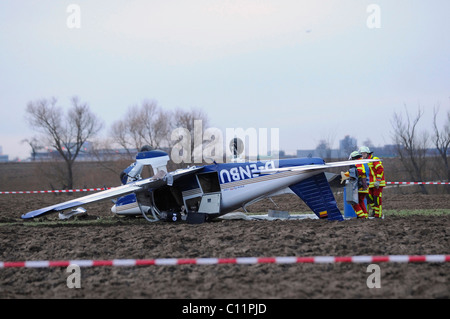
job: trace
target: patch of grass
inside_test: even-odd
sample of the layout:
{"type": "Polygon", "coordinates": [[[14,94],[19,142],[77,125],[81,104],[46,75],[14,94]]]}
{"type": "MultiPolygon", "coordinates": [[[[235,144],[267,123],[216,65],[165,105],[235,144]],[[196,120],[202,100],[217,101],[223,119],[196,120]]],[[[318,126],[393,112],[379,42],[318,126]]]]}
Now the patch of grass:
{"type": "Polygon", "coordinates": [[[0,227],[5,226],[14,226],[12,225],[31,227],[63,227],[98,226],[111,226],[120,225],[148,223],[144,218],[137,218],[109,216],[107,217],[91,217],[89,218],[77,217],[67,220],[40,218],[25,221],[18,219],[14,221],[6,221],[0,222],[0,227]]]}
{"type": "MultiPolygon", "coordinates": [[[[78,217],[77,216],[72,219],[65,220],[42,218],[38,218],[34,220],[29,220],[25,221],[20,219],[6,219],[0,220],[0,227],[5,226],[15,226],[38,227],[72,227],[95,226],[105,226],[128,225],[132,225],[145,224],[149,223],[144,217],[124,217],[112,216],[100,217],[90,216],[87,218],[82,216],[78,217]]],[[[408,210],[383,210],[383,213],[387,216],[412,216],[416,215],[429,216],[435,216],[450,215],[450,209],[424,209],[408,210]]],[[[290,212],[290,215],[305,214],[313,214],[310,210],[309,212],[290,212]]],[[[264,215],[268,212],[253,212],[248,215],[264,215]]]]}

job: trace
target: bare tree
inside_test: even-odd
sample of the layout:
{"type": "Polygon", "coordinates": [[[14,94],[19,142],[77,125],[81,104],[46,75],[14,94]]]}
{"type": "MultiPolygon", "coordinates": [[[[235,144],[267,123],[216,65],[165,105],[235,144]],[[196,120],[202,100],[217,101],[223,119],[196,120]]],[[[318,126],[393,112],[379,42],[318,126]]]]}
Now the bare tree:
{"type": "Polygon", "coordinates": [[[141,106],[134,105],[129,108],[123,120],[116,121],[111,128],[111,134],[116,142],[130,153],[140,148],[144,145],[149,145],[154,148],[169,147],[170,117],[169,113],[160,108],[155,101],[144,101],[141,106]]]}
{"type": "Polygon", "coordinates": [[[154,103],[145,102],[142,106],[141,113],[140,111],[141,126],[140,130],[137,130],[137,134],[141,139],[143,144],[151,145],[155,148],[159,148],[161,147],[168,146],[169,141],[168,137],[170,132],[170,116],[168,112],[164,111],[160,108],[154,103]]]}
{"type": "Polygon", "coordinates": [[[447,180],[450,180],[450,168],[447,153],[449,149],[450,143],[450,109],[447,113],[447,117],[442,130],[438,129],[437,120],[439,109],[434,108],[433,126],[434,130],[434,134],[432,140],[442,159],[446,170],[446,176],[447,180]]]}
{"type": "MultiPolygon", "coordinates": [[[[423,115],[424,111],[419,107],[415,118],[411,119],[406,106],[405,107],[406,120],[403,119],[402,115],[395,112],[391,124],[393,128],[392,138],[396,147],[396,152],[400,158],[400,160],[412,179],[416,182],[423,181],[426,169],[426,158],[428,146],[428,135],[425,131],[421,134],[418,133],[418,124],[423,115]]],[[[428,193],[422,184],[421,189],[424,194],[428,193]]]]}
{"type": "Polygon", "coordinates": [[[201,120],[203,129],[208,127],[209,123],[209,120],[206,114],[200,109],[193,108],[189,111],[181,109],[177,109],[174,114],[172,123],[173,127],[181,127],[186,128],[189,132],[194,132],[194,121],[201,120]]]}
{"type": "Polygon", "coordinates": [[[34,137],[30,139],[24,139],[20,142],[25,143],[26,143],[30,146],[32,151],[31,153],[32,157],[32,161],[35,161],[37,153],[37,151],[43,148],[43,145],[40,144],[37,137],[34,137]]]}
{"type": "Polygon", "coordinates": [[[28,103],[26,111],[26,118],[30,125],[42,133],[43,139],[53,147],[54,147],[66,164],[66,170],[65,183],[68,188],[73,188],[73,165],[84,143],[90,138],[96,135],[102,129],[103,125],[101,121],[91,112],[89,106],[85,103],[81,103],[77,96],[71,99],[72,106],[68,111],[64,118],[62,108],[57,106],[57,98],[44,99],[28,103]]]}
{"type": "MultiPolygon", "coordinates": [[[[196,130],[203,134],[204,130],[208,127],[208,119],[206,114],[202,111],[198,109],[192,109],[188,111],[182,109],[178,109],[173,112],[167,111],[159,107],[155,101],[145,101],[139,106],[137,105],[129,107],[127,112],[122,120],[116,121],[111,128],[111,135],[116,143],[126,150],[131,158],[134,156],[136,151],[140,150],[142,146],[149,145],[154,148],[173,148],[179,141],[172,140],[172,134],[176,128],[181,128],[188,131],[191,138],[190,142],[191,146],[190,152],[194,151],[194,145],[195,141],[194,136],[196,130]]],[[[191,156],[192,154],[186,154],[191,156]]]]}
{"type": "Polygon", "coordinates": [[[330,132],[326,137],[319,140],[319,144],[316,146],[316,150],[318,154],[318,156],[322,158],[327,161],[331,159],[332,155],[332,149],[336,136],[336,132],[330,132]]]}
{"type": "Polygon", "coordinates": [[[332,159],[331,158],[331,153],[332,151],[330,143],[326,140],[325,139],[321,139],[319,142],[319,143],[316,148],[316,149],[318,156],[326,160],[332,159]]]}
{"type": "MultiPolygon", "coordinates": [[[[172,123],[172,129],[178,128],[182,128],[187,130],[190,134],[191,154],[192,155],[196,152],[200,152],[203,147],[204,142],[203,139],[203,135],[205,131],[209,125],[209,120],[207,115],[201,109],[193,108],[190,110],[177,109],[174,113],[172,123]],[[202,140],[197,140],[200,138],[202,140]]],[[[176,141],[172,141],[171,146],[178,142],[176,141]]]]}
{"type": "Polygon", "coordinates": [[[357,145],[356,140],[348,135],[346,135],[342,141],[341,139],[340,146],[340,151],[342,151],[344,152],[344,156],[348,156],[352,153],[351,152],[356,150],[357,149],[357,145]]]}

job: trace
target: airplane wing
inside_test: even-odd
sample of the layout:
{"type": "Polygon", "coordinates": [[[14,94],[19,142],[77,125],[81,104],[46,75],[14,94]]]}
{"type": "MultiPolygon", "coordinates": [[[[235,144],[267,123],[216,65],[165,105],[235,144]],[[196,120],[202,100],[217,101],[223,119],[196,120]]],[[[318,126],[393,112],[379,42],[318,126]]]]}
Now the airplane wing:
{"type": "Polygon", "coordinates": [[[320,164],[316,164],[297,166],[281,167],[283,168],[265,169],[256,171],[256,173],[263,174],[270,174],[287,171],[302,171],[306,172],[314,170],[325,170],[329,168],[349,166],[357,164],[364,164],[366,163],[379,161],[381,160],[367,159],[362,159],[360,160],[351,160],[345,161],[335,162],[320,164]]]}
{"type": "Polygon", "coordinates": [[[29,212],[21,216],[22,219],[28,219],[33,218],[47,214],[57,212],[95,202],[112,198],[116,198],[127,194],[140,192],[152,188],[157,188],[166,185],[170,185],[175,180],[183,176],[195,173],[203,169],[203,166],[199,167],[194,167],[183,169],[168,173],[163,176],[158,177],[156,176],[136,181],[131,183],[116,187],[93,194],[85,196],[61,203],[53,205],[29,212]]]}

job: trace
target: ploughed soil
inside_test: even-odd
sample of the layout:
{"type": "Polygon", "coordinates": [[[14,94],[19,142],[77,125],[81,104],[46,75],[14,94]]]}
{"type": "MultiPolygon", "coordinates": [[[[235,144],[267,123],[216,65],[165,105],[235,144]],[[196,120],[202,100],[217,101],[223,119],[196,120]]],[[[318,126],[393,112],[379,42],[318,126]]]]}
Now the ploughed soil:
{"type": "MultiPolygon", "coordinates": [[[[145,219],[116,217],[110,212],[111,202],[96,203],[86,206],[88,214],[73,221],[58,221],[55,214],[31,222],[20,220],[20,215],[28,211],[72,199],[86,194],[9,194],[0,196],[0,261],[145,259],[162,258],[312,256],[399,255],[450,254],[450,214],[401,216],[388,213],[395,210],[438,209],[450,209],[450,195],[386,194],[384,208],[386,212],[386,219],[331,221],[311,219],[297,220],[221,220],[193,225],[182,221],[177,223],[159,222],[149,223],[145,219]]],[[[65,267],[39,268],[0,268],[0,298],[151,298],[174,299],[234,299],[371,298],[450,298],[450,263],[379,263],[381,288],[369,288],[367,283],[372,272],[365,263],[305,264],[271,264],[239,265],[233,264],[201,265],[114,267],[81,267],[81,288],[68,288],[67,280],[70,275],[65,267]]],[[[297,197],[284,195],[276,202],[282,210],[308,212],[306,207],[297,197]]],[[[252,212],[266,212],[274,207],[271,202],[265,201],[249,207],[252,212]]]]}

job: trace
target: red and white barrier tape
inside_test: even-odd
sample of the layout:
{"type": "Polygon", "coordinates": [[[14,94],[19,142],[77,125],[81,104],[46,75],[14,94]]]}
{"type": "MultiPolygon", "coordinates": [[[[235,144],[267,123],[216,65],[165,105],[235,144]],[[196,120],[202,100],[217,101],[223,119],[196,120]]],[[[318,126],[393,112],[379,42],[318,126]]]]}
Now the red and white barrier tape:
{"type": "Polygon", "coordinates": [[[108,188],[95,188],[81,189],[61,190],[51,190],[31,191],[0,191],[0,194],[28,194],[47,193],[64,193],[79,192],[96,191],[100,191],[104,190],[111,189],[111,187],[106,187],[108,188]]]}
{"type": "MultiPolygon", "coordinates": [[[[114,187],[106,187],[104,188],[92,188],[82,189],[60,190],[52,190],[30,191],[0,191],[0,194],[28,194],[49,193],[68,193],[79,192],[96,191],[100,191],[110,189],[114,187]]],[[[450,182],[386,182],[386,185],[450,185],[450,182]]]]}
{"type": "Polygon", "coordinates": [[[450,182],[386,182],[387,186],[388,184],[393,185],[449,185],[450,183],[450,182]]]}
{"type": "Polygon", "coordinates": [[[421,263],[428,262],[439,263],[450,262],[450,255],[390,255],[386,256],[326,256],[304,257],[248,257],[226,258],[178,258],[156,259],[125,259],[103,260],[78,260],[56,261],[22,261],[0,262],[0,268],[36,268],[59,267],[67,267],[70,265],[77,265],[81,267],[118,266],[122,267],[160,265],[164,266],[184,265],[188,264],[201,265],[232,264],[265,264],[269,263],[276,264],[317,263],[379,263],[383,262],[400,263],[421,263]]]}

